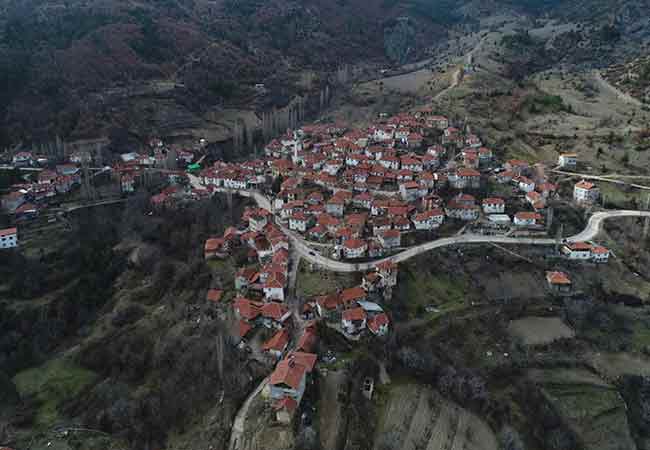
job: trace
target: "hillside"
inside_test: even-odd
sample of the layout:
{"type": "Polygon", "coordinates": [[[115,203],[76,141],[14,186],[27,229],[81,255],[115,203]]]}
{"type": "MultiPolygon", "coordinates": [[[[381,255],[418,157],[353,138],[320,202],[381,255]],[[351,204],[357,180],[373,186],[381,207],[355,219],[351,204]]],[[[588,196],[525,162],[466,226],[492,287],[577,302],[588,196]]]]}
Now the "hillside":
{"type": "MultiPolygon", "coordinates": [[[[648,0],[627,1],[624,10],[605,0],[583,0],[579,5],[563,0],[536,2],[528,0],[497,0],[490,2],[450,2],[446,0],[370,0],[311,1],[279,0],[261,2],[256,0],[192,1],[178,0],[133,2],[128,0],[59,1],[32,0],[7,2],[0,12],[0,145],[52,141],[57,134],[67,141],[111,135],[125,129],[141,139],[182,126],[215,141],[229,137],[230,130],[214,130],[225,108],[241,108],[257,111],[285,105],[293,95],[315,90],[334,79],[338,68],[345,64],[375,74],[379,68],[421,59],[438,45],[481,26],[478,21],[497,14],[513,15],[525,21],[542,13],[563,21],[588,23],[591,28],[575,47],[577,36],[565,35],[559,54],[568,48],[583,48],[603,30],[623,40],[605,52],[611,56],[632,44],[635,48],[648,34],[640,19],[648,0]],[[264,83],[262,92],[254,87],[264,83]]],[[[585,58],[585,53],[576,52],[562,62],[585,58]]]]}

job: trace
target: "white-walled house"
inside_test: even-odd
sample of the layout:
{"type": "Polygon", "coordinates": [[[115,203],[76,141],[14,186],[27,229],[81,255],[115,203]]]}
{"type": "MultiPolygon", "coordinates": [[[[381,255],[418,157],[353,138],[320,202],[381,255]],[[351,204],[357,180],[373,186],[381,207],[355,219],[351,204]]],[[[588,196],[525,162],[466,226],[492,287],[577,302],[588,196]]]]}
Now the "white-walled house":
{"type": "Polygon", "coordinates": [[[592,259],[592,245],[584,242],[576,242],[572,243],[568,243],[562,246],[561,253],[566,257],[571,260],[588,260],[592,259]]]}
{"type": "Polygon", "coordinates": [[[538,225],[542,218],[541,214],[533,212],[523,211],[525,212],[519,212],[515,214],[514,219],[514,225],[522,227],[538,225]]]}
{"type": "Polygon", "coordinates": [[[576,167],[577,165],[577,155],[572,153],[564,153],[566,154],[561,154],[558,159],[558,165],[562,168],[567,168],[572,169],[576,167]]]}
{"type": "Polygon", "coordinates": [[[9,228],[0,230],[0,249],[14,248],[18,246],[18,233],[17,228],[9,228]]]}
{"type": "Polygon", "coordinates": [[[599,189],[593,183],[582,180],[574,185],[574,200],[579,203],[592,203],[597,201],[600,195],[599,189]]]}
{"type": "Polygon", "coordinates": [[[485,214],[503,214],[505,211],[505,202],[502,198],[492,197],[491,198],[487,198],[482,201],[482,207],[485,214]]]}

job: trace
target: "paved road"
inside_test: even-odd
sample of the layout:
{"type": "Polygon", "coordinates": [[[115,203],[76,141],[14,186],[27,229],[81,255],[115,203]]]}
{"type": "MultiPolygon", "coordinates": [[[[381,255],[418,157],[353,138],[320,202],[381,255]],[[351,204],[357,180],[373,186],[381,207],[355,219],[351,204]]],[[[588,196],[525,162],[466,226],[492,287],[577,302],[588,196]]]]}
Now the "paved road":
{"type": "MultiPolygon", "coordinates": [[[[338,272],[350,272],[367,271],[373,269],[379,264],[386,261],[391,261],[396,263],[403,262],[414,257],[438,248],[455,245],[490,243],[518,245],[554,245],[557,240],[550,238],[537,238],[497,236],[490,236],[471,234],[467,234],[439,239],[412,247],[389,257],[369,262],[358,263],[338,261],[323,256],[309,247],[309,243],[299,235],[287,229],[276,216],[276,223],[287,236],[300,256],[310,262],[331,271],[338,272]]],[[[596,213],[591,216],[584,230],[576,235],[567,238],[567,242],[579,242],[591,240],[598,234],[604,221],[612,218],[629,217],[650,217],[650,211],[620,210],[611,210],[596,213]]],[[[245,196],[255,199],[259,206],[271,210],[270,201],[259,192],[241,191],[235,191],[245,196]]]]}

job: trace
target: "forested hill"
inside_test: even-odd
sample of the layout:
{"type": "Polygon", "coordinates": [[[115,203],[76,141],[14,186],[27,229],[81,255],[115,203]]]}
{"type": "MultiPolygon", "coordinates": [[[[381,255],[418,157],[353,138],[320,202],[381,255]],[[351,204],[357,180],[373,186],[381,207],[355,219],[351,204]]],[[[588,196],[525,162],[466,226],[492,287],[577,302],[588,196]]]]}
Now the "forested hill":
{"type": "Polygon", "coordinates": [[[318,73],[334,70],[343,63],[375,62],[380,64],[401,63],[421,58],[428,49],[446,39],[450,29],[460,31],[478,26],[478,17],[514,9],[519,14],[552,14],[576,20],[625,22],[626,18],[645,17],[649,0],[637,0],[621,3],[608,0],[479,0],[219,0],[145,0],[137,2],[129,0],[8,0],[0,8],[0,146],[40,136],[78,136],[94,131],[81,129],[84,116],[102,116],[100,105],[112,90],[137,87],[140,83],[155,80],[180,84],[187,89],[181,100],[197,109],[210,105],[243,102],[250,98],[255,85],[263,82],[289,92],[299,89],[301,70],[312,69],[318,73]]]}

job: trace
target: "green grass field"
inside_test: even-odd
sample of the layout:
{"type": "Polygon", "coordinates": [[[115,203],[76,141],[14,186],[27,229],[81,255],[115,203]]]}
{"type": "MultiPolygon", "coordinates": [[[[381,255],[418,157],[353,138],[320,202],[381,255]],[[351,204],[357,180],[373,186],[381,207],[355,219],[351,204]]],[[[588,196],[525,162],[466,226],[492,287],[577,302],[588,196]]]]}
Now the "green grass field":
{"type": "Polygon", "coordinates": [[[23,370],[14,377],[14,381],[21,396],[35,399],[39,404],[39,409],[36,418],[36,425],[45,427],[50,426],[59,419],[59,407],[66,401],[71,399],[77,395],[86,387],[97,379],[97,375],[92,371],[85,369],[66,359],[55,359],[41,366],[23,370]]]}

